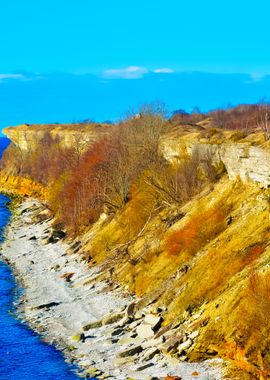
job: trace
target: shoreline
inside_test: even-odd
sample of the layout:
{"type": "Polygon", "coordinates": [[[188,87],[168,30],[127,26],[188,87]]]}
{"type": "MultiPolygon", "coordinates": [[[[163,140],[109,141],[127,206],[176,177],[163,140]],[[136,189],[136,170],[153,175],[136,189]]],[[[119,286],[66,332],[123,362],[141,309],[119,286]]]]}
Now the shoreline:
{"type": "MultiPolygon", "coordinates": [[[[91,268],[84,263],[80,255],[75,253],[70,254],[70,246],[66,241],[48,242],[52,232],[51,221],[44,207],[34,200],[25,200],[18,208],[19,216],[13,216],[6,229],[0,255],[12,268],[17,282],[23,289],[17,310],[19,314],[32,330],[36,331],[47,343],[52,344],[62,351],[67,359],[75,364],[80,370],[79,376],[124,380],[129,378],[136,379],[162,379],[168,375],[181,377],[185,380],[197,379],[204,380],[221,380],[223,361],[219,359],[200,363],[189,363],[167,356],[164,350],[175,336],[176,331],[168,331],[161,335],[162,311],[153,311],[150,304],[133,316],[135,298],[120,288],[119,285],[97,279],[102,270],[99,266],[91,268]],[[43,217],[37,222],[36,216],[42,214],[43,217]]],[[[182,345],[183,350],[197,337],[185,336],[182,345]]]]}

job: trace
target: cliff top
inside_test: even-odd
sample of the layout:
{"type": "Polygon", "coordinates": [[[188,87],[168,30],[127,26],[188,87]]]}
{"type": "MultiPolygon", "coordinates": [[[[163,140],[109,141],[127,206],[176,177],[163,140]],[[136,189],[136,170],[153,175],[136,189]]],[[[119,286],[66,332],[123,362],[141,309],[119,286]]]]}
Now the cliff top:
{"type": "Polygon", "coordinates": [[[3,129],[3,133],[7,134],[15,131],[20,132],[24,132],[28,131],[32,132],[49,131],[49,132],[54,131],[62,131],[71,132],[69,131],[75,132],[82,131],[87,132],[100,131],[108,129],[114,126],[110,124],[104,123],[86,122],[88,123],[76,123],[54,124],[21,124],[17,126],[9,126],[3,129]]]}

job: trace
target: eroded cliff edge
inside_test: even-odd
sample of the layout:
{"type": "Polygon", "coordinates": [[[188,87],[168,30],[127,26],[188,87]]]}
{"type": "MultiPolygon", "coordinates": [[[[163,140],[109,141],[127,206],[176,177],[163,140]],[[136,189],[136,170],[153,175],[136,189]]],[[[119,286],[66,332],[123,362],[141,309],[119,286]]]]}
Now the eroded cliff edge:
{"type": "Polygon", "coordinates": [[[75,146],[80,150],[84,149],[86,145],[96,140],[97,138],[107,134],[114,126],[107,124],[90,123],[76,124],[58,124],[32,125],[24,124],[14,127],[8,127],[3,130],[3,133],[22,151],[28,151],[34,149],[38,141],[41,141],[46,135],[50,135],[53,138],[58,140],[61,146],[67,148],[75,146]]]}

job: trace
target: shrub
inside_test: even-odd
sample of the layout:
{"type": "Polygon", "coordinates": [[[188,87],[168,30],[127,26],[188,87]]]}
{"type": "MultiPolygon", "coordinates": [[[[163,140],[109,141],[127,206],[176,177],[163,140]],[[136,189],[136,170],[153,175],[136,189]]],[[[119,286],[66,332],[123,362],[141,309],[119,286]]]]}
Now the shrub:
{"type": "Polygon", "coordinates": [[[225,229],[226,225],[226,213],[220,204],[215,206],[197,215],[193,215],[183,228],[179,230],[170,233],[166,241],[166,250],[169,256],[176,256],[184,253],[189,257],[193,255],[209,241],[212,239],[225,229]]]}

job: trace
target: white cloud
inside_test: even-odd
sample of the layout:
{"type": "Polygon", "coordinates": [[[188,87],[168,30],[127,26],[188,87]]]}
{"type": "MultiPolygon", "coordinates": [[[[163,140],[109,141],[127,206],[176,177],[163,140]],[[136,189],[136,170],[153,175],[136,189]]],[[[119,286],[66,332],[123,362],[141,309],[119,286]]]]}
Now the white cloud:
{"type": "Polygon", "coordinates": [[[103,76],[107,78],[117,79],[121,78],[122,79],[137,79],[141,78],[150,71],[146,68],[145,67],[133,66],[129,66],[129,67],[117,69],[110,69],[106,70],[103,72],[103,76]]]}
{"type": "Polygon", "coordinates": [[[171,73],[174,73],[174,70],[170,68],[159,68],[154,70],[153,71],[153,72],[158,74],[161,73],[169,73],[167,74],[171,73]]]}
{"type": "Polygon", "coordinates": [[[24,75],[20,74],[0,74],[0,81],[2,81],[8,79],[23,79],[25,78],[24,75]]]}
{"type": "Polygon", "coordinates": [[[251,73],[250,76],[250,81],[247,81],[250,83],[259,82],[263,80],[266,75],[258,72],[253,72],[255,73],[251,73]]]}

